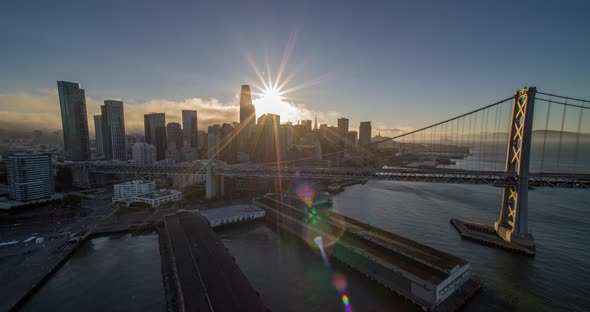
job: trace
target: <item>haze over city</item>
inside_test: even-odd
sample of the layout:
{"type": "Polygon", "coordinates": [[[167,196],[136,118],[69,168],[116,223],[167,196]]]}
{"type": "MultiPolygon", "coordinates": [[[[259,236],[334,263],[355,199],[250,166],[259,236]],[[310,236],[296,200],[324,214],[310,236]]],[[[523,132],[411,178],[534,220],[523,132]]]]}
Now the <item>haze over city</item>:
{"type": "Polygon", "coordinates": [[[172,3],[163,8],[156,2],[115,1],[95,3],[62,1],[50,4],[13,2],[4,4],[0,28],[19,32],[1,31],[3,48],[0,52],[0,124],[9,129],[50,130],[60,128],[56,80],[77,81],[86,89],[89,115],[96,114],[104,98],[122,99],[126,103],[127,127],[130,132],[140,132],[143,113],[166,110],[170,121],[179,121],[179,110],[189,108],[200,111],[201,127],[237,119],[239,84],[263,86],[261,80],[284,83],[283,90],[291,90],[282,103],[273,102],[265,107],[258,105],[257,114],[276,113],[293,122],[318,116],[319,123],[331,123],[338,117],[347,116],[355,129],[362,120],[373,120],[375,136],[380,129],[386,135],[422,126],[499,99],[497,94],[511,94],[516,86],[535,85],[546,90],[560,90],[573,96],[587,97],[588,75],[590,44],[583,39],[590,24],[584,14],[589,6],[586,2],[550,3],[497,1],[492,6],[464,1],[450,3],[396,3],[387,1],[378,5],[367,5],[354,2],[303,1],[299,2],[245,1],[231,3],[172,3]]]}

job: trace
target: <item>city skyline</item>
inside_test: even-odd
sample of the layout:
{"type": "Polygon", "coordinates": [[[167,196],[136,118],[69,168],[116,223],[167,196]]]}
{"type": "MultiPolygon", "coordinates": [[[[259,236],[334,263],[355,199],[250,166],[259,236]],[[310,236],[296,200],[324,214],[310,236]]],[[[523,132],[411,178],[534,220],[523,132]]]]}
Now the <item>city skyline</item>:
{"type": "MultiPolygon", "coordinates": [[[[8,37],[5,41],[10,48],[0,52],[0,65],[6,74],[0,81],[0,122],[8,128],[45,126],[49,129],[59,129],[58,111],[54,107],[56,92],[53,82],[57,79],[76,81],[86,89],[89,115],[98,114],[98,103],[110,98],[124,101],[131,117],[171,107],[201,111],[203,127],[227,120],[237,121],[239,93],[235,86],[245,84],[262,86],[261,80],[281,80],[285,90],[292,89],[282,109],[303,115],[302,119],[313,119],[316,112],[320,123],[332,122],[339,117],[350,118],[351,125],[358,125],[361,121],[373,120],[375,131],[379,131],[416,128],[498,100],[498,94],[511,95],[519,86],[532,85],[545,90],[558,90],[582,98],[590,98],[586,87],[590,79],[583,69],[588,67],[589,44],[583,40],[568,40],[583,36],[588,22],[581,15],[587,4],[562,5],[548,4],[532,6],[502,2],[486,8],[487,15],[482,16],[479,4],[431,4],[426,6],[390,4],[381,10],[368,6],[355,7],[350,4],[332,16],[330,5],[305,2],[286,9],[270,4],[254,4],[250,12],[258,18],[245,19],[240,13],[244,4],[239,3],[223,9],[213,5],[203,7],[212,13],[226,12],[220,22],[203,15],[200,21],[209,25],[208,32],[201,31],[196,21],[168,23],[175,14],[183,15],[198,12],[196,5],[172,5],[162,11],[153,5],[121,7],[121,14],[132,8],[140,10],[129,16],[129,24],[108,26],[91,32],[86,31],[99,21],[90,18],[88,26],[67,18],[54,25],[55,18],[79,8],[96,10],[106,16],[115,14],[104,7],[87,4],[27,8],[24,4],[10,3],[13,12],[27,12],[27,18],[16,20],[9,16],[1,21],[23,29],[23,38],[8,37]],[[159,39],[170,38],[172,46],[165,48],[147,43],[133,24],[142,27],[151,16],[167,26],[152,35],[159,39]],[[79,27],[79,36],[66,36],[76,43],[66,59],[57,54],[55,47],[63,42],[57,31],[74,32],[72,25],[79,27]],[[365,22],[352,26],[340,22],[341,30],[323,21],[328,15],[338,22],[355,15],[365,22]],[[349,34],[348,40],[336,40],[330,45],[321,41],[322,37],[336,39],[341,31],[349,34]],[[539,50],[542,40],[559,43],[567,40],[566,50],[556,44],[539,50]],[[527,12],[540,18],[521,23],[521,12],[527,12]],[[448,34],[448,44],[442,45],[440,32],[448,34]],[[39,42],[35,49],[27,49],[29,41],[39,42]],[[544,64],[559,63],[549,71],[544,64]],[[44,32],[28,24],[45,26],[44,32]],[[113,78],[114,67],[123,71],[113,78]],[[360,47],[373,47],[360,54],[360,47]],[[418,28],[416,21],[428,20],[418,28]],[[142,49],[125,43],[128,39],[142,49]],[[29,18],[35,18],[35,23],[26,23],[29,18]],[[102,46],[117,47],[105,50],[102,46]],[[178,34],[171,39],[169,33],[178,34]]],[[[265,113],[281,114],[283,120],[295,121],[289,115],[257,103],[257,117],[265,113]]],[[[132,117],[127,125],[131,132],[141,128],[141,117],[132,117]]],[[[180,113],[168,116],[171,121],[180,122],[180,113]]]]}

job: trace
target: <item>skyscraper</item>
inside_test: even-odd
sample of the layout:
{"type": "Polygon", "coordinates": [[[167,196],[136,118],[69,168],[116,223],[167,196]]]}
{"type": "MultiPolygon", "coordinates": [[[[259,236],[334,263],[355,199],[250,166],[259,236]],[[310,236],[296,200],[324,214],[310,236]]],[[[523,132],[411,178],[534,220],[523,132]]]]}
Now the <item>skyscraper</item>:
{"type": "Polygon", "coordinates": [[[281,159],[280,150],[280,146],[276,146],[279,139],[280,116],[273,114],[265,114],[259,118],[255,136],[257,139],[254,143],[254,153],[256,161],[261,162],[273,162],[281,159]]]}
{"type": "Polygon", "coordinates": [[[184,145],[183,134],[180,123],[175,122],[171,122],[167,124],[167,143],[174,142],[176,146],[176,148],[180,150],[184,145]]]}
{"type": "Polygon", "coordinates": [[[349,131],[347,135],[347,146],[349,150],[354,150],[356,146],[357,142],[357,137],[358,133],[355,131],[349,131]]]}
{"type": "Polygon", "coordinates": [[[87,116],[85,97],[85,92],[78,83],[63,81],[57,81],[60,104],[64,141],[65,157],[67,160],[78,161],[88,160],[90,157],[89,138],[87,116]]]}
{"type": "Polygon", "coordinates": [[[256,123],[255,116],[255,108],[253,104],[252,105],[252,100],[250,88],[248,85],[242,85],[241,89],[240,102],[240,124],[254,125],[256,123]]]}
{"type": "Polygon", "coordinates": [[[208,159],[219,159],[220,157],[219,153],[220,143],[221,131],[221,127],[218,123],[214,125],[208,127],[207,146],[207,151],[208,159]]]}
{"type": "Polygon", "coordinates": [[[165,113],[152,113],[144,115],[144,123],[146,142],[156,147],[156,159],[161,160],[165,159],[166,155],[167,142],[166,137],[166,130],[165,113]]]}
{"type": "Polygon", "coordinates": [[[182,110],[182,121],[183,137],[187,144],[188,145],[194,148],[198,148],[198,130],[197,111],[193,110],[182,110]]]}
{"type": "Polygon", "coordinates": [[[102,120],[102,127],[103,147],[105,159],[110,160],[127,160],[124,114],[123,102],[114,100],[105,100],[103,105],[101,106],[102,120]]]}
{"type": "Polygon", "coordinates": [[[346,118],[340,118],[337,120],[338,128],[338,141],[343,147],[348,145],[347,142],[347,138],[349,130],[349,120],[346,118]]]}
{"type": "Polygon", "coordinates": [[[305,132],[311,132],[312,130],[312,121],[310,120],[302,120],[301,123],[305,128],[305,132]]]}
{"type": "Polygon", "coordinates": [[[237,160],[237,143],[234,137],[234,128],[230,123],[225,123],[221,126],[220,135],[221,133],[220,142],[220,148],[221,160],[230,163],[235,163],[237,160]]]}
{"type": "Polygon", "coordinates": [[[358,142],[360,147],[368,147],[371,142],[371,134],[372,130],[371,123],[370,121],[360,122],[359,133],[359,137],[358,142]]]}
{"type": "Polygon", "coordinates": [[[8,180],[8,184],[11,198],[18,201],[27,201],[51,197],[54,193],[54,183],[51,159],[51,154],[47,153],[41,154],[34,154],[16,153],[8,156],[7,168],[8,180]]]}
{"type": "Polygon", "coordinates": [[[103,146],[102,123],[102,115],[95,115],[94,118],[95,134],[96,154],[99,155],[103,155],[104,151],[103,146]]]}

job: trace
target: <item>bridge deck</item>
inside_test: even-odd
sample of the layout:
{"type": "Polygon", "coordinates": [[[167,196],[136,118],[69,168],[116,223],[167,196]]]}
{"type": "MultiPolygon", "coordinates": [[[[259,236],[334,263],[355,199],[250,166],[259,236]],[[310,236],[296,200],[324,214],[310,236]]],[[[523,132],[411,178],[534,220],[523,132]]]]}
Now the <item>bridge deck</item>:
{"type": "Polygon", "coordinates": [[[185,311],[263,311],[267,310],[256,292],[250,284],[226,249],[221,241],[201,216],[186,211],[165,217],[166,230],[170,240],[177,281],[180,289],[181,302],[185,311]]]}

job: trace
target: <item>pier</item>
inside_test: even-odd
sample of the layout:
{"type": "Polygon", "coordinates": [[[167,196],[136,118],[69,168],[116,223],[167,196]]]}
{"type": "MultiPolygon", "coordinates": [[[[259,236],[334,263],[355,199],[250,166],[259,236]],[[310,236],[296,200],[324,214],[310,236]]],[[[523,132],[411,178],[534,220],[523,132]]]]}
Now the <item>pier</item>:
{"type": "Polygon", "coordinates": [[[317,234],[334,243],[326,248],[328,253],[338,260],[348,265],[414,303],[423,309],[431,311],[456,311],[472,297],[481,287],[480,279],[470,273],[470,264],[462,259],[391,233],[379,229],[328,210],[322,211],[307,209],[300,204],[288,198],[277,199],[270,195],[255,199],[253,203],[267,212],[267,219],[271,222],[276,222],[279,227],[306,241],[317,234]]]}
{"type": "Polygon", "coordinates": [[[165,235],[170,248],[163,251],[168,255],[163,255],[163,261],[171,261],[172,279],[177,292],[177,303],[179,311],[267,311],[258,294],[250,284],[221,241],[201,215],[186,211],[182,211],[172,215],[164,216],[165,230],[161,235],[165,235]]]}

